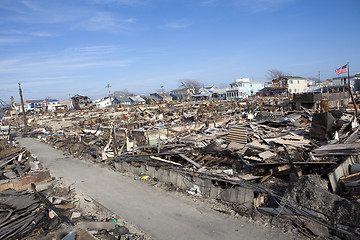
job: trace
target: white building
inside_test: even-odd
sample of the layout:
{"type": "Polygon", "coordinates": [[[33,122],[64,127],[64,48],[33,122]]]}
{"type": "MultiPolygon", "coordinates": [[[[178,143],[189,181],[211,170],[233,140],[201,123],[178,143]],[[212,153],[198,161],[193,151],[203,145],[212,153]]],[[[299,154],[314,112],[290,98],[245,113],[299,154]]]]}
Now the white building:
{"type": "Polygon", "coordinates": [[[307,79],[301,77],[291,76],[283,76],[282,78],[288,79],[287,80],[288,88],[288,92],[291,94],[301,93],[306,92],[309,86],[308,81],[307,79]]]}
{"type": "Polygon", "coordinates": [[[249,96],[257,95],[255,94],[264,88],[264,83],[260,82],[250,81],[250,78],[239,78],[241,79],[236,79],[235,82],[230,84],[230,88],[226,88],[226,99],[231,99],[246,98],[249,96]]]}
{"type": "Polygon", "coordinates": [[[97,99],[93,101],[93,105],[97,108],[101,109],[112,106],[113,102],[113,97],[107,97],[103,98],[97,99]]]}

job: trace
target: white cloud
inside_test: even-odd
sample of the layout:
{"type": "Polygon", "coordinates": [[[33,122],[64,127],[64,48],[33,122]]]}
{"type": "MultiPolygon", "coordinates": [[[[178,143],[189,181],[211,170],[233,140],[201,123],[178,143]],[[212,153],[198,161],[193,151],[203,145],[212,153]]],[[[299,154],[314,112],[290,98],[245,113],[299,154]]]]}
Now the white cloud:
{"type": "Polygon", "coordinates": [[[68,49],[60,53],[51,54],[47,53],[41,53],[24,55],[7,59],[2,59],[0,62],[0,78],[5,79],[11,77],[20,79],[32,77],[40,78],[44,76],[49,77],[49,76],[53,77],[66,74],[83,74],[83,71],[93,71],[96,69],[103,71],[106,69],[119,68],[123,68],[128,66],[134,61],[131,59],[122,59],[117,56],[115,47],[107,46],[91,46],[87,47],[74,49],[68,49]]]}
{"type": "Polygon", "coordinates": [[[27,0],[23,0],[22,2],[21,0],[21,3],[31,10],[36,11],[44,11],[44,9],[37,5],[33,2],[27,0]]]}
{"type": "Polygon", "coordinates": [[[119,50],[119,48],[112,46],[85,46],[87,47],[78,48],[74,48],[74,51],[87,54],[111,54],[119,50]]]}
{"type": "MultiPolygon", "coordinates": [[[[56,23],[56,30],[60,28],[74,30],[99,31],[103,31],[119,33],[125,33],[133,31],[133,25],[138,19],[127,16],[120,17],[118,13],[114,12],[110,9],[99,11],[99,7],[87,4],[82,4],[76,1],[69,1],[66,5],[60,1],[28,0],[16,1],[2,0],[6,2],[0,5],[0,9],[3,9],[5,14],[0,17],[0,25],[8,26],[16,22],[16,29],[9,29],[2,27],[0,33],[7,34],[14,34],[18,35],[22,34],[40,37],[51,37],[59,35],[53,33],[52,26],[56,23]]],[[[128,0],[118,1],[107,0],[103,2],[131,3],[135,1],[128,0]]]]}
{"type": "Polygon", "coordinates": [[[146,0],[92,0],[92,3],[99,4],[111,4],[128,5],[135,5],[140,4],[146,2],[146,0]]]}
{"type": "Polygon", "coordinates": [[[268,12],[272,12],[280,9],[292,2],[297,1],[295,0],[205,0],[201,3],[207,6],[216,6],[220,5],[237,6],[253,13],[268,12]]]}
{"type": "Polygon", "coordinates": [[[206,5],[215,5],[219,3],[219,0],[205,0],[201,2],[203,3],[201,4],[206,5]]]}
{"type": "Polygon", "coordinates": [[[137,19],[133,18],[129,18],[124,20],[126,21],[124,22],[133,23],[137,21],[137,19]]]}
{"type": "Polygon", "coordinates": [[[161,28],[166,29],[183,29],[188,27],[191,26],[192,23],[188,20],[184,19],[179,19],[181,20],[170,21],[164,24],[161,28]]]}
{"type": "Polygon", "coordinates": [[[121,19],[108,12],[96,12],[98,13],[94,13],[91,17],[85,18],[75,25],[75,28],[87,30],[85,31],[105,31],[115,33],[125,33],[133,31],[134,29],[131,24],[135,23],[136,19],[135,18],[131,18],[121,19]]]}
{"type": "Polygon", "coordinates": [[[57,34],[48,32],[31,32],[30,35],[38,37],[52,37],[57,36],[57,34]]]}
{"type": "Polygon", "coordinates": [[[3,45],[13,44],[15,43],[22,42],[26,41],[26,38],[22,38],[8,37],[0,37],[0,46],[3,45]]]}
{"type": "Polygon", "coordinates": [[[107,13],[103,12],[98,12],[100,13],[97,13],[93,16],[80,22],[78,25],[78,27],[82,28],[89,31],[96,31],[114,28],[116,25],[116,19],[111,15],[107,13]]]}
{"type": "Polygon", "coordinates": [[[270,12],[278,10],[288,4],[295,1],[296,0],[234,0],[234,3],[241,6],[246,8],[252,12],[256,13],[259,12],[270,12]]]}

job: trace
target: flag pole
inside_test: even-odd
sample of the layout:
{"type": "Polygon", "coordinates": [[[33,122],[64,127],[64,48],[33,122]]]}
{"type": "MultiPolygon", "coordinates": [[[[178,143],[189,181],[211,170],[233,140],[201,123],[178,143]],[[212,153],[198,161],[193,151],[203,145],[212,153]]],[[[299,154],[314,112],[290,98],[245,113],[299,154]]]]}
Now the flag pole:
{"type": "Polygon", "coordinates": [[[347,62],[347,68],[348,76],[348,80],[349,88],[351,88],[350,77],[350,73],[349,62],[347,62]]]}
{"type": "Polygon", "coordinates": [[[348,80],[349,90],[351,97],[352,102],[353,102],[355,113],[355,117],[359,116],[358,115],[358,109],[354,96],[352,91],[350,79],[349,62],[347,64],[348,80]]]}

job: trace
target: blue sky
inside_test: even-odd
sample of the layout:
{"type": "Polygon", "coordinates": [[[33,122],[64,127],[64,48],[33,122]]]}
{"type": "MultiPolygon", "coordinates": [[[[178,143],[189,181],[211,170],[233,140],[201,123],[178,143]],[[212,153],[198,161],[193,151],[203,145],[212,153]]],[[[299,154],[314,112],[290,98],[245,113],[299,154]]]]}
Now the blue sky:
{"type": "Polygon", "coordinates": [[[47,97],[64,99],[77,94],[86,94],[93,98],[105,96],[109,91],[104,87],[110,83],[112,92],[125,89],[138,94],[148,94],[164,87],[168,91],[179,87],[178,79],[195,79],[201,81],[207,86],[225,87],[237,78],[248,77],[256,81],[267,81],[266,75],[269,69],[277,69],[299,76],[316,78],[320,70],[322,80],[336,76],[334,69],[350,62],[350,74],[360,73],[360,1],[356,0],[223,0],[15,0],[0,0],[0,99],[8,101],[11,95],[19,102],[18,86],[17,82],[21,82],[25,100],[42,99],[47,97]]]}

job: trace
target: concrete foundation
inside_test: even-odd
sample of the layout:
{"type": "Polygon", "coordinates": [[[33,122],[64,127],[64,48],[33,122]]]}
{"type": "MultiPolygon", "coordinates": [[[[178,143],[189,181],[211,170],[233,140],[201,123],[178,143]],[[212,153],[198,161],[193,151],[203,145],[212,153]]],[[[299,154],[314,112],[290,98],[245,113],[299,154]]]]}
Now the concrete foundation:
{"type": "Polygon", "coordinates": [[[129,163],[124,161],[115,162],[115,168],[118,170],[123,170],[128,171],[140,176],[146,175],[157,179],[162,182],[171,183],[183,190],[187,191],[196,186],[196,187],[201,195],[212,199],[218,199],[230,202],[233,202],[241,204],[250,204],[252,205],[254,197],[254,191],[251,189],[245,188],[238,185],[234,185],[227,182],[217,180],[207,176],[201,175],[199,173],[195,173],[193,179],[193,174],[184,170],[178,169],[168,169],[149,166],[142,164],[138,168],[129,163]]]}
{"type": "Polygon", "coordinates": [[[350,94],[347,92],[335,92],[331,93],[306,93],[298,94],[294,95],[293,99],[293,103],[295,103],[296,110],[300,110],[300,106],[302,106],[308,108],[313,108],[320,104],[321,99],[328,99],[328,107],[331,109],[337,109],[345,107],[349,104],[350,100],[350,94]]]}

